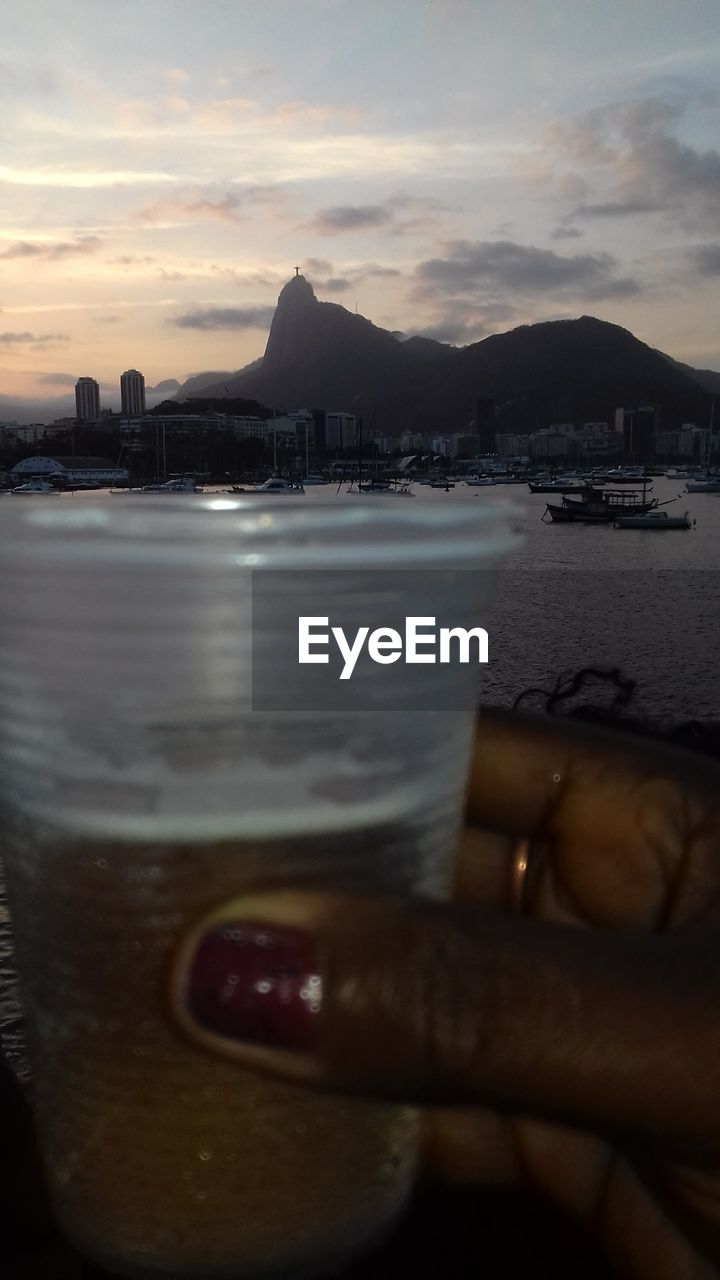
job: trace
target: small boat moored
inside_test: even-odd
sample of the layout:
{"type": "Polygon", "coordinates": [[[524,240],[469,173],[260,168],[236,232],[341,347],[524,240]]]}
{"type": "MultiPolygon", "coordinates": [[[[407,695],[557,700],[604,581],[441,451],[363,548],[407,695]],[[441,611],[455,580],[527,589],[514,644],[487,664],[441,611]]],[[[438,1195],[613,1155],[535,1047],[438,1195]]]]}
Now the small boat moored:
{"type": "MultiPolygon", "coordinates": [[[[364,495],[405,496],[414,496],[411,486],[411,480],[391,480],[373,479],[358,484],[358,492],[364,495]]],[[[348,492],[353,491],[351,486],[348,492]]]]}
{"type": "Polygon", "coordinates": [[[138,492],[156,494],[172,494],[203,493],[202,488],[198,486],[194,474],[174,477],[163,482],[143,486],[141,490],[132,492],[138,492]]]}
{"type": "Polygon", "coordinates": [[[642,516],[658,507],[658,502],[656,498],[648,499],[646,491],[610,490],[600,490],[589,487],[585,487],[580,498],[562,496],[561,507],[547,503],[543,521],[548,515],[553,523],[610,523],[621,517],[642,516]]]}
{"type": "Polygon", "coordinates": [[[673,516],[663,511],[653,510],[644,514],[619,516],[615,519],[614,524],[616,528],[627,529],[672,530],[682,529],[686,530],[692,528],[695,522],[690,517],[689,513],[685,512],[682,516],[673,516]]]}
{"type": "Polygon", "coordinates": [[[39,478],[35,478],[11,489],[9,492],[15,495],[19,494],[23,495],[32,494],[60,494],[59,488],[45,480],[39,478]]]}
{"type": "Polygon", "coordinates": [[[229,489],[223,490],[222,492],[247,496],[272,494],[291,495],[299,496],[305,493],[303,482],[292,482],[282,477],[274,476],[269,478],[261,484],[244,486],[235,484],[229,489]]]}

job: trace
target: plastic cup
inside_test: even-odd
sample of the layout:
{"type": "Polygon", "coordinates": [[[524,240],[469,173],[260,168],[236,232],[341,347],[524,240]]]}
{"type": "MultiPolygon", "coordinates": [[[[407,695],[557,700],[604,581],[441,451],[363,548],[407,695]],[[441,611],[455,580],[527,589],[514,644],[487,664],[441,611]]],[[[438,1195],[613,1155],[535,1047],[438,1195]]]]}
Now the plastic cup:
{"type": "Polygon", "coordinates": [[[5,861],[33,1079],[32,1100],[51,1193],[60,1225],[77,1248],[113,1274],[138,1278],[304,1276],[335,1269],[380,1238],[400,1213],[413,1184],[417,1152],[417,1116],[412,1109],[321,1095],[254,1076],[189,1045],[169,1017],[166,992],[169,967],[181,936],[200,914],[245,891],[291,884],[438,895],[448,890],[474,721],[477,666],[426,668],[432,711],[407,690],[402,664],[381,708],[372,704],[372,671],[363,673],[363,710],[344,711],[331,704],[266,711],[254,707],[253,675],[290,681],[281,635],[272,629],[287,605],[288,584],[320,570],[320,602],[361,620],[378,597],[397,614],[438,612],[459,625],[483,622],[483,574],[478,598],[458,598],[459,571],[494,567],[513,542],[507,509],[386,504],[234,501],[208,498],[114,499],[0,510],[0,757],[5,861]],[[261,571],[265,606],[259,644],[251,626],[253,575],[261,571]],[[283,593],[273,602],[274,571],[283,593]]]}

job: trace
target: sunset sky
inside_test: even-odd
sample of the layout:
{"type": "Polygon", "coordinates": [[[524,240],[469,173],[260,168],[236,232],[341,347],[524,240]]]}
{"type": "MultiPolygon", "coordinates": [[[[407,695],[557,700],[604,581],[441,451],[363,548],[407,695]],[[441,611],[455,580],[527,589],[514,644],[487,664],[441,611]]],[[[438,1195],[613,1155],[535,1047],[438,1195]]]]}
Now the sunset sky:
{"type": "Polygon", "coordinates": [[[625,325],[645,341],[697,366],[720,369],[720,2],[714,0],[305,0],[4,0],[0,24],[0,417],[23,416],[47,396],[53,409],[80,374],[98,377],[109,405],[122,369],[140,367],[149,384],[207,369],[236,370],[262,353],[278,291],[299,264],[321,300],[335,301],[387,328],[465,344],[525,322],[590,314],[625,325]]]}

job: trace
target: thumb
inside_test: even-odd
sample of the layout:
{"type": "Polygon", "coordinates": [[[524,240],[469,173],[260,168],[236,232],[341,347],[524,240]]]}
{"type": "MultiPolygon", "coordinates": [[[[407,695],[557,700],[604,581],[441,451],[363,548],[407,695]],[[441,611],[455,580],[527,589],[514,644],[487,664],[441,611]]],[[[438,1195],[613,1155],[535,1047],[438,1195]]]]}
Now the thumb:
{"type": "Polygon", "coordinates": [[[173,1013],[183,1030],[202,1047],[255,1069],[316,1086],[411,1102],[474,1103],[533,1112],[594,1126],[645,1128],[654,1133],[706,1134],[719,1088],[718,1046],[706,1044],[709,1009],[718,1005],[714,935],[690,953],[657,936],[608,934],[489,913],[481,909],[415,900],[286,891],[229,900],[200,921],[186,936],[175,959],[171,983],[173,1013]],[[689,1082],[688,1062],[704,1061],[704,1071],[689,1082]]]}

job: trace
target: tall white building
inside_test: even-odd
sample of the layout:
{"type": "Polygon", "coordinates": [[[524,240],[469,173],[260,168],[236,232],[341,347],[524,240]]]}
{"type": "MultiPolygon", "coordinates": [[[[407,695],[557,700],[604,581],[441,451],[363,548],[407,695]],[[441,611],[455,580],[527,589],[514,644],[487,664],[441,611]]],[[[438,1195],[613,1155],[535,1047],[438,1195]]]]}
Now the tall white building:
{"type": "Polygon", "coordinates": [[[145,380],[143,374],[134,369],[130,369],[121,374],[120,381],[122,414],[129,418],[138,418],[143,416],[146,408],[145,389],[145,380]]]}
{"type": "Polygon", "coordinates": [[[79,421],[92,421],[100,417],[100,399],[99,384],[93,377],[80,377],[75,386],[76,416],[79,421]]]}

